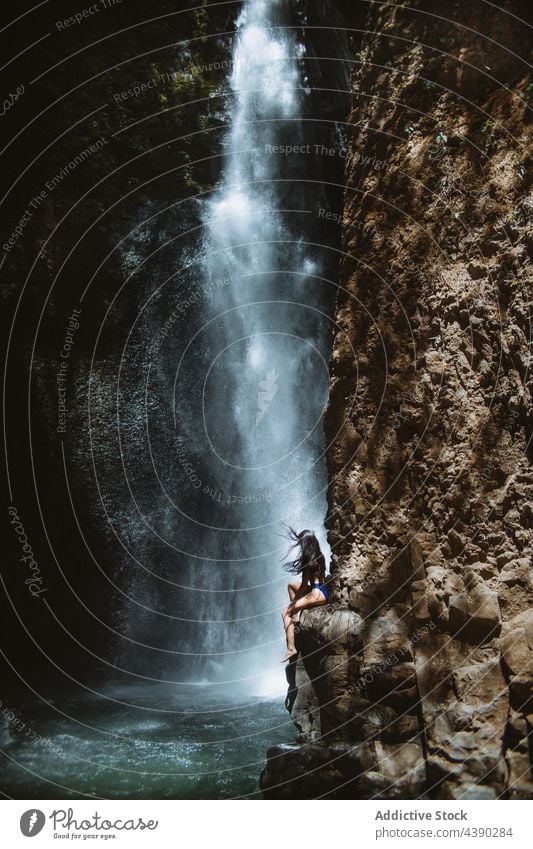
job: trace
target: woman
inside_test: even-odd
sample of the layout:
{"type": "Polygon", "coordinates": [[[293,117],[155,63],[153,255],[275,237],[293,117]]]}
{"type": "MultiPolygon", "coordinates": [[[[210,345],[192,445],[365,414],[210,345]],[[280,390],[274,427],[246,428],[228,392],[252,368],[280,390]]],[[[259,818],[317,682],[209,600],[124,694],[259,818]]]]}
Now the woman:
{"type": "Polygon", "coordinates": [[[298,533],[289,527],[288,537],[293,543],[289,552],[298,547],[298,556],[285,564],[285,568],[290,572],[296,575],[301,575],[301,580],[288,582],[288,591],[290,603],[282,613],[282,617],[286,634],[287,650],[282,660],[283,664],[297,654],[295,646],[295,622],[301,610],[327,603],[329,596],[325,575],[325,561],[315,534],[310,530],[306,529],[298,533]]]}

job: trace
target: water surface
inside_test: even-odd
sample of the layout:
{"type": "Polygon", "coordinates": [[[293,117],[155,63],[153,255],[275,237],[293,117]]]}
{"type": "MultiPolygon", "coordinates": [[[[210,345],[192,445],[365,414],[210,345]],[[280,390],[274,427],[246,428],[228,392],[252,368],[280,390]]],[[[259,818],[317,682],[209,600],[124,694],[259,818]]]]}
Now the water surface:
{"type": "Polygon", "coordinates": [[[80,798],[199,799],[260,798],[259,777],[266,760],[266,749],[274,742],[291,742],[296,733],[280,698],[233,699],[207,692],[201,697],[169,692],[169,687],[156,686],[139,688],[110,688],[101,695],[62,695],[51,707],[35,702],[21,706],[18,716],[27,726],[18,732],[12,723],[2,728],[2,758],[3,792],[13,798],[80,798]],[[44,739],[29,740],[24,734],[28,726],[44,739]]]}

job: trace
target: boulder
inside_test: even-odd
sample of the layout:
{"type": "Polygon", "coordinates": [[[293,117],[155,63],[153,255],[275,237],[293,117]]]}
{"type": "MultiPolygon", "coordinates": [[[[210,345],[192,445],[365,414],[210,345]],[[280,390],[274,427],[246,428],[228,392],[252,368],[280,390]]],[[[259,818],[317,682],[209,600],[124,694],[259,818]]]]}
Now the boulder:
{"type": "Polygon", "coordinates": [[[504,669],[509,677],[509,687],[512,705],[515,709],[523,714],[533,713],[533,608],[522,612],[503,625],[500,640],[501,655],[504,669]]]}
{"type": "Polygon", "coordinates": [[[311,742],[320,739],[320,705],[314,687],[305,667],[302,657],[298,655],[296,659],[287,664],[286,674],[289,685],[286,706],[298,731],[298,742],[311,742]]]}
{"type": "Polygon", "coordinates": [[[486,642],[499,634],[501,627],[500,609],[498,602],[498,596],[496,592],[480,587],[475,587],[469,592],[458,593],[449,599],[449,630],[456,638],[467,642],[478,643],[486,642]]]}

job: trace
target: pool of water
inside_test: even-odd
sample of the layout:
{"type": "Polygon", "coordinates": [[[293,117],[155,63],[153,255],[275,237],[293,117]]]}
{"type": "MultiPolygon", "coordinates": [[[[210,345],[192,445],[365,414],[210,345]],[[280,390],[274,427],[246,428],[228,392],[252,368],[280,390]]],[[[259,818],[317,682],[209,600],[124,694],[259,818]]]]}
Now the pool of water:
{"type": "Polygon", "coordinates": [[[266,749],[272,744],[294,741],[295,729],[283,705],[283,698],[240,698],[212,693],[209,688],[185,695],[157,685],[143,688],[109,688],[102,693],[66,694],[48,704],[36,701],[22,705],[16,711],[16,721],[5,724],[2,731],[2,791],[7,797],[40,799],[61,798],[225,799],[230,798],[260,798],[259,777],[266,760],[266,749]],[[28,739],[34,732],[42,738],[28,739]]]}

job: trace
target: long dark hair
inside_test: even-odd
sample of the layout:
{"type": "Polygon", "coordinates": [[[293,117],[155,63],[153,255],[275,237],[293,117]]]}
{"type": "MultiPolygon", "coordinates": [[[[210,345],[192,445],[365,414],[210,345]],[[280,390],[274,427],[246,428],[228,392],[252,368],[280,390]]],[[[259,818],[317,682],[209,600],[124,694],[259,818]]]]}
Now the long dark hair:
{"type": "Polygon", "coordinates": [[[284,563],[285,569],[293,574],[302,574],[306,569],[311,576],[318,572],[320,582],[325,582],[325,559],[321,551],[318,540],[313,531],[305,529],[298,533],[291,527],[287,527],[287,537],[292,543],[286,556],[298,548],[298,556],[294,559],[289,560],[284,563]]]}

